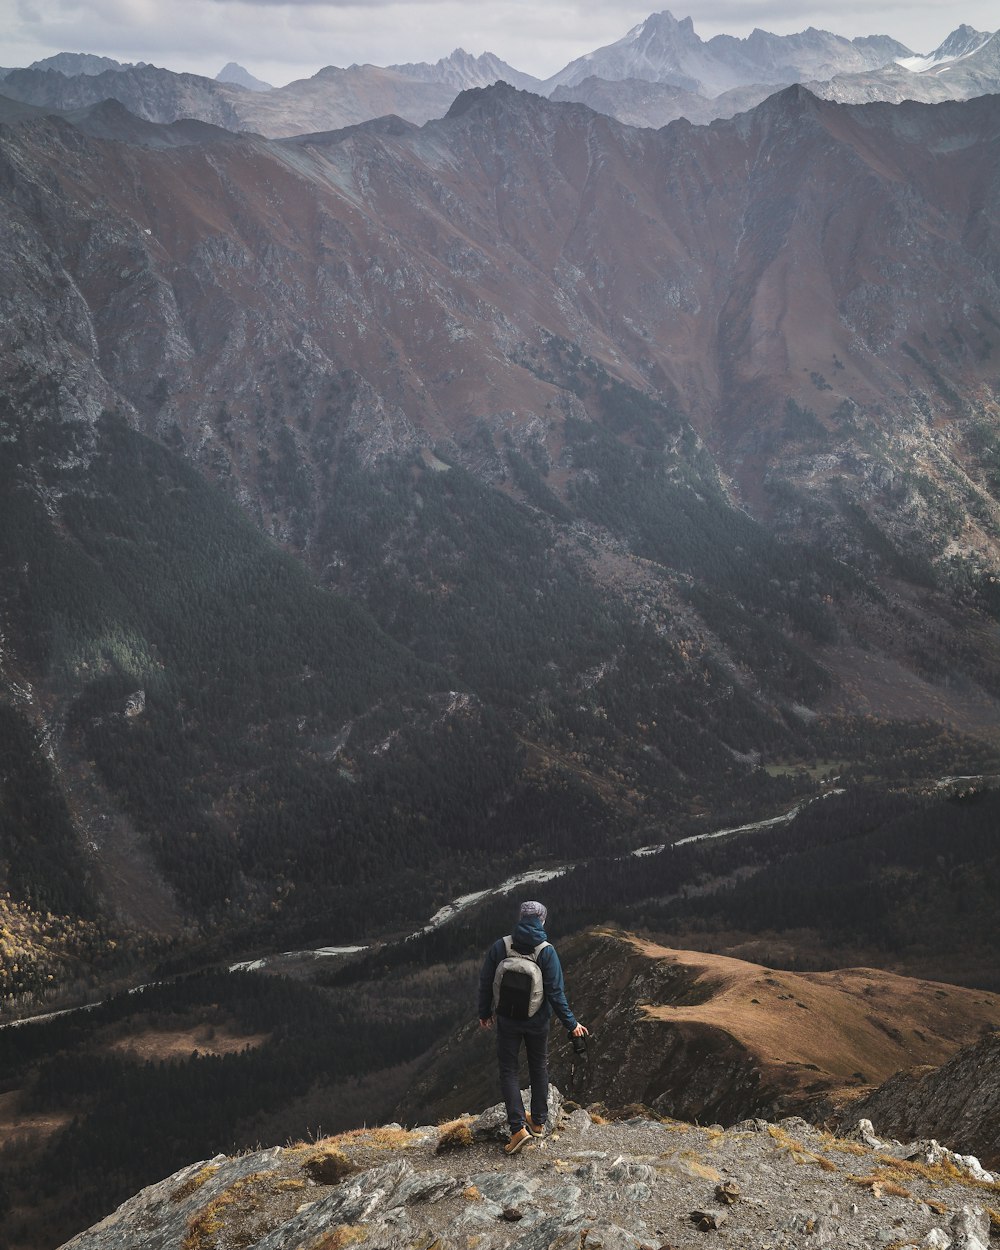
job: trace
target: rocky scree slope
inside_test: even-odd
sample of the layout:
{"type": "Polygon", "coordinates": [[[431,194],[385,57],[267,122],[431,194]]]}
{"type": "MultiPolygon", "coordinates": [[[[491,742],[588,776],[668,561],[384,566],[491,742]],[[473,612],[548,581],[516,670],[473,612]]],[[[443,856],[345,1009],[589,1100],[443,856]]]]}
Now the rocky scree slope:
{"type": "Polygon", "coordinates": [[[195,1163],[137,1195],[100,1224],[66,1243],[66,1250],[183,1250],[210,1246],[222,1250],[329,1250],[359,1242],[374,1248],[435,1245],[445,1250],[481,1247],[564,1250],[585,1245],[624,1250],[661,1246],[682,1250],[705,1244],[780,1250],[804,1244],[862,1250],[881,1245],[986,1250],[1000,1186],[974,1159],[951,1154],[933,1143],[882,1142],[866,1121],[845,1138],[836,1138],[793,1118],[774,1125],[753,1119],[726,1131],[638,1114],[612,1123],[568,1102],[550,1087],[550,1136],[528,1144],[512,1159],[502,1154],[503,1106],[437,1127],[364,1129],[312,1143],[195,1163]]]}

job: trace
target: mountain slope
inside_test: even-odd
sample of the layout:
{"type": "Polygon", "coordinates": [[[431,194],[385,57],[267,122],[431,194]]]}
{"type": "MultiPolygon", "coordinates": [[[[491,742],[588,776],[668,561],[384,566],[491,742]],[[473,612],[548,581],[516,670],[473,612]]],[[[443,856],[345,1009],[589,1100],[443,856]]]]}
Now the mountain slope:
{"type": "MultiPolygon", "coordinates": [[[[749,1116],[811,1115],[810,1107],[842,1099],[860,1086],[884,1080],[899,1068],[950,1058],[960,1047],[1000,1021],[1000,996],[864,968],[801,974],[705,953],[670,949],[626,934],[597,930],[559,944],[574,1012],[593,1032],[586,1059],[580,1063],[564,1043],[553,1042],[553,1079],[582,1103],[598,1100],[616,1108],[637,1102],[678,1118],[730,1124],[749,1116]]],[[[462,1058],[470,1044],[472,1026],[441,1046],[411,1091],[400,1113],[428,1104],[445,1116],[488,1095],[495,1072],[472,1067],[462,1058]]]]}
{"type": "Polygon", "coordinates": [[[271,85],[253,76],[242,66],[235,62],[230,61],[222,68],[216,76],[216,81],[232,83],[256,92],[269,91],[274,89],[271,85]]]}
{"type": "MultiPolygon", "coordinates": [[[[477,846],[524,867],[551,856],[669,841],[674,825],[713,808],[735,825],[813,785],[757,766],[813,756],[817,715],[896,710],[988,734],[996,725],[997,438],[995,412],[997,103],[986,99],[946,108],[840,108],[793,88],[733,122],[644,133],[504,86],[463,93],[445,118],[419,128],[397,119],[282,141],[133,122],[114,107],[6,128],[0,164],[11,208],[3,252],[5,470],[17,523],[4,531],[7,690],[33,689],[35,728],[65,751],[59,767],[97,777],[198,918],[275,916],[352,933],[356,919],[428,915],[427,903],[491,881],[477,846]],[[228,626],[197,626],[175,604],[188,597],[228,626]],[[239,529],[226,494],[285,555],[239,529]],[[363,896],[333,882],[349,866],[367,875],[363,896]],[[221,540],[203,549],[189,527],[194,514],[221,540]],[[153,599],[150,570],[160,570],[175,597],[153,599]],[[406,887],[377,873],[388,847],[406,887]],[[142,518],[148,510],[170,536],[163,551],[142,518]],[[281,605],[285,592],[302,608],[294,629],[281,605]],[[146,711],[127,718],[126,700],[142,689],[146,711]],[[260,684],[251,671],[267,655],[277,663],[260,684]],[[188,870],[208,845],[204,882],[188,870]],[[882,685],[866,680],[874,654],[882,685]]],[[[954,771],[970,752],[956,740],[954,771]]]]}

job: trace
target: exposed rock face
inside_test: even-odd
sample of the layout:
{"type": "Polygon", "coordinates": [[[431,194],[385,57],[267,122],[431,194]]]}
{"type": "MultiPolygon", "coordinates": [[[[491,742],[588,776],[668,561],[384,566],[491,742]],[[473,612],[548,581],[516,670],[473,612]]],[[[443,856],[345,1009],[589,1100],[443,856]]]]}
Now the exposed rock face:
{"type": "MultiPolygon", "coordinates": [[[[927,440],[927,418],[902,413],[990,383],[990,309],[997,307],[996,242],[988,213],[965,231],[955,204],[993,201],[998,106],[986,99],[953,111],[836,108],[796,87],[723,127],[701,130],[681,125],[653,136],[623,129],[591,112],[496,87],[461,97],[448,118],[422,131],[387,124],[284,146],[234,141],[208,159],[197,149],[169,164],[125,148],[84,146],[63,126],[18,131],[7,139],[16,200],[36,186],[51,220],[81,228],[98,196],[108,195],[107,216],[84,249],[70,254],[36,211],[24,217],[29,247],[47,247],[87,298],[104,347],[104,367],[134,404],[164,376],[168,394],[223,387],[231,408],[242,386],[236,369],[264,355],[286,355],[311,396],[331,369],[372,373],[394,351],[391,387],[414,420],[440,413],[434,433],[451,433],[463,407],[475,418],[508,408],[543,413],[553,391],[524,353],[538,347],[540,331],[564,336],[642,386],[652,380],[696,416],[703,429],[747,427],[728,447],[732,468],[749,477],[762,415],[792,399],[816,412],[829,433],[834,412],[847,439],[854,412],[890,402],[917,439],[927,440]],[[135,280],[112,293],[89,272],[114,235],[131,257],[135,280]],[[281,223],[254,190],[267,178],[287,213],[281,223]],[[120,333],[139,311],[158,333],[120,333]],[[253,292],[268,291],[268,317],[257,313],[253,292]],[[141,187],[157,184],[159,204],[143,203],[141,187]],[[505,363],[502,380],[490,362],[497,350],[505,363]]],[[[854,467],[842,436],[830,461],[802,467],[811,482],[864,472],[876,457],[860,450],[854,467]]]]}
{"type": "Polygon", "coordinates": [[[732,117],[757,105],[773,93],[773,84],[739,86],[710,99],[669,82],[657,82],[633,78],[612,81],[593,75],[571,85],[560,85],[552,91],[550,98],[556,101],[578,102],[630,126],[659,128],[681,118],[696,124],[704,124],[716,119],[732,117]]]}
{"type": "Polygon", "coordinates": [[[82,123],[118,142],[89,142],[63,121],[23,124],[3,136],[3,160],[12,224],[3,253],[9,389],[21,370],[59,379],[64,405],[126,406],[152,435],[175,431],[193,458],[237,483],[244,499],[288,528],[291,497],[261,498],[259,447],[286,461],[313,518],[331,447],[323,425],[348,410],[353,429],[375,431],[388,447],[450,439],[476,465],[479,422],[517,441],[541,437],[557,491],[575,474],[565,450],[565,419],[589,412],[581,397],[586,382],[552,361],[552,343],[568,342],[620,380],[677,406],[751,508],[855,563],[871,523],[904,553],[965,564],[976,577],[997,569],[997,503],[990,487],[998,285],[995,203],[1000,110],[991,98],[936,111],[923,106],[842,108],[792,88],[742,117],[701,130],[681,123],[657,133],[629,130],[578,105],[555,105],[504,86],[462,94],[447,118],[419,130],[398,120],[282,144],[172,130],[158,141],[104,109],[82,123]],[[318,423],[307,438],[293,423],[318,423]],[[967,204],[985,206],[970,223],[967,204]]]}
{"type": "Polygon", "coordinates": [[[157,67],[144,65],[106,69],[99,73],[80,73],[68,76],[53,70],[27,69],[14,70],[4,78],[4,94],[20,101],[55,110],[66,111],[87,107],[107,99],[117,100],[137,116],[154,122],[170,122],[183,118],[192,118],[236,130],[245,128],[238,107],[241,97],[255,98],[237,88],[192,74],[177,74],[157,67]]]}
{"type": "Polygon", "coordinates": [[[132,68],[130,64],[124,64],[112,58],[84,53],[63,52],[33,62],[28,68],[33,70],[54,71],[67,76],[80,74],[95,75],[110,71],[132,68]]]}
{"type": "Polygon", "coordinates": [[[852,1107],[851,1113],[870,1117],[881,1132],[902,1137],[933,1137],[941,1139],[953,1148],[972,1150],[987,1167],[1000,1168],[1000,1033],[993,1031],[976,1044],[968,1046],[938,1068],[900,1071],[867,1097],[852,1107]]]}
{"type": "Polygon", "coordinates": [[[263,1151],[235,1159],[222,1157],[190,1166],[139,1194],[100,1224],[65,1243],[69,1250],[168,1250],[210,1233],[215,1246],[239,1245],[257,1250],[295,1250],[307,1246],[344,1246],[356,1241],[386,1250],[405,1245],[467,1246],[471,1242],[521,1250],[560,1250],[584,1243],[619,1250],[661,1245],[683,1250],[704,1244],[705,1230],[714,1230],[718,1244],[730,1246],[815,1244],[857,1250],[888,1243],[986,1250],[990,1220],[983,1209],[996,1187],[961,1168],[909,1170],[893,1157],[818,1132],[801,1121],[749,1122],[727,1132],[641,1117],[618,1123],[595,1122],[584,1109],[553,1117],[550,1137],[527,1144],[515,1158],[505,1157],[498,1143],[472,1126],[472,1146],[442,1157],[435,1149],[443,1130],[428,1127],[406,1132],[397,1125],[351,1133],[310,1146],[263,1151]],[[317,1184],[315,1162],[325,1151],[356,1172],[337,1184],[317,1184]]]}

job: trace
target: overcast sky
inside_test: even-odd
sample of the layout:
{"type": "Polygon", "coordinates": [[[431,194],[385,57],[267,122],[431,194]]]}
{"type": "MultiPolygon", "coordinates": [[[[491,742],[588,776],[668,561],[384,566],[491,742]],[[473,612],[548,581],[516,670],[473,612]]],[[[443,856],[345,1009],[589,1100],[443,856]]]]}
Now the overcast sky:
{"type": "MultiPolygon", "coordinates": [[[[0,66],[22,66],[59,51],[87,51],[126,61],[146,60],[173,70],[215,75],[228,60],[237,60],[252,73],[276,85],[311,75],[324,66],[369,62],[380,65],[441,58],[459,45],[474,54],[492,51],[518,69],[546,78],[577,56],[615,40],[663,4],[607,0],[333,0],[324,4],[300,0],[0,0],[0,66]]],[[[755,26],[784,35],[813,26],[847,36],[889,34],[917,52],[929,52],[962,22],[987,32],[997,29],[999,11],[995,0],[961,0],[957,5],[935,0],[692,0],[679,2],[670,8],[678,19],[690,15],[703,39],[722,32],[745,37],[755,26]]]]}

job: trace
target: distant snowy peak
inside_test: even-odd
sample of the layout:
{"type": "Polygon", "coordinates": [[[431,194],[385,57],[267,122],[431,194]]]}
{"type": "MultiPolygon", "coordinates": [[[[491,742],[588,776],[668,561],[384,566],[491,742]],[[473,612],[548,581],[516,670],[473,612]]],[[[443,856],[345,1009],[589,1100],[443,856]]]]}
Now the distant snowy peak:
{"type": "Polygon", "coordinates": [[[652,14],[617,41],[573,61],[545,84],[548,90],[577,84],[593,75],[612,82],[632,79],[671,84],[709,97],[750,84],[786,85],[795,82],[878,69],[910,50],[889,37],[877,35],[851,40],[814,28],[783,37],[756,28],[746,39],[721,34],[705,42],[699,37],[689,16],[679,21],[667,10],[652,14]]]}
{"type": "Polygon", "coordinates": [[[255,92],[268,92],[274,90],[271,85],[255,77],[239,64],[235,62],[228,62],[217,75],[215,81],[240,86],[255,92]]]}
{"type": "Polygon", "coordinates": [[[896,62],[912,72],[920,73],[940,65],[970,56],[979,51],[994,37],[992,33],[978,31],[967,25],[963,24],[951,33],[936,50],[924,56],[897,57],[896,62]]]}
{"type": "Polygon", "coordinates": [[[459,91],[489,86],[499,81],[505,81],[519,89],[537,91],[541,85],[541,80],[517,70],[491,53],[483,53],[478,58],[458,47],[448,57],[442,58],[433,64],[424,62],[392,65],[389,69],[422,82],[438,83],[452,87],[459,91]]]}
{"type": "Polygon", "coordinates": [[[977,31],[967,25],[963,24],[952,33],[933,54],[938,60],[951,60],[966,56],[976,52],[992,39],[994,32],[983,32],[977,31]]]}
{"type": "Polygon", "coordinates": [[[576,59],[546,82],[546,88],[550,91],[559,86],[574,86],[592,75],[614,82],[629,79],[670,82],[689,89],[696,89],[702,77],[698,71],[707,69],[704,44],[695,31],[691,17],[679,21],[667,10],[651,15],[641,23],[635,26],[621,39],[576,59]]]}

